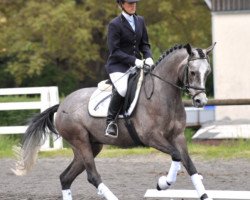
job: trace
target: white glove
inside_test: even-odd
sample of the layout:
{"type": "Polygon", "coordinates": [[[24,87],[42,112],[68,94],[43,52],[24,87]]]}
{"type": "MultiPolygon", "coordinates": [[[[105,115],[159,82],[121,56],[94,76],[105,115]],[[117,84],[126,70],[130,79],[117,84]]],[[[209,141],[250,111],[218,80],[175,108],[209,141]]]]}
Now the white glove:
{"type": "Polygon", "coordinates": [[[151,66],[155,64],[154,63],[153,59],[149,57],[149,59],[148,57],[145,61],[145,64],[151,67],[151,66]]]}
{"type": "Polygon", "coordinates": [[[143,68],[144,64],[144,61],[139,59],[136,59],[135,62],[135,66],[138,68],[143,68]]]}

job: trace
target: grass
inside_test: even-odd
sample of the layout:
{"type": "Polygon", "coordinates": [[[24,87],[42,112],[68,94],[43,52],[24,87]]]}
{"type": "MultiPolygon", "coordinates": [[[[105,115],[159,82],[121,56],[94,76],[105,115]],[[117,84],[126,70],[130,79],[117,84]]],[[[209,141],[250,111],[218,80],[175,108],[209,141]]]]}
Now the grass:
{"type": "MultiPolygon", "coordinates": [[[[193,129],[186,129],[185,135],[188,143],[189,151],[192,156],[197,156],[206,159],[220,159],[243,158],[250,158],[250,140],[228,141],[224,142],[218,146],[197,144],[192,142],[192,136],[195,130],[193,129]]],[[[152,148],[137,148],[123,149],[112,146],[105,146],[102,152],[97,157],[119,157],[131,155],[158,154],[159,152],[152,148]]],[[[24,112],[16,111],[10,111],[8,112],[4,111],[0,112],[0,116],[1,120],[0,125],[2,126],[15,125],[22,125],[26,123],[25,119],[26,119],[33,115],[36,112],[32,110],[28,110],[24,112]]],[[[13,157],[12,147],[20,142],[21,138],[21,135],[0,135],[0,158],[6,158],[13,157]]],[[[13,98],[13,96],[8,96],[0,97],[0,102],[18,102],[39,101],[39,96],[35,95],[31,96],[31,95],[18,95],[13,98]]],[[[74,157],[71,148],[66,148],[58,151],[40,152],[38,157],[54,157],[59,156],[74,157]]],[[[68,147],[68,143],[65,143],[64,147],[68,147]]]]}
{"type": "MultiPolygon", "coordinates": [[[[239,140],[239,141],[222,142],[224,143],[215,146],[213,145],[208,145],[193,143],[189,143],[188,146],[191,157],[198,157],[204,159],[234,159],[241,158],[250,159],[250,141],[239,140]]],[[[110,158],[115,157],[119,157],[133,155],[159,154],[163,154],[162,153],[152,148],[135,148],[123,149],[115,147],[105,146],[103,151],[97,156],[103,158],[109,157],[110,158]]],[[[68,149],[64,149],[59,151],[43,152],[39,153],[41,157],[54,157],[59,155],[62,156],[73,156],[72,151],[69,147],[68,149]]]]}
{"type": "Polygon", "coordinates": [[[7,157],[12,157],[13,155],[12,148],[13,146],[18,144],[20,141],[20,136],[14,135],[0,135],[0,158],[7,157]]]}
{"type": "Polygon", "coordinates": [[[105,150],[101,152],[99,156],[102,157],[119,157],[131,155],[144,155],[153,153],[158,152],[155,149],[151,148],[144,147],[146,148],[140,147],[136,148],[122,149],[116,147],[108,146],[108,147],[104,149],[105,150]]]}
{"type": "MultiPolygon", "coordinates": [[[[143,147],[124,149],[111,146],[104,146],[103,150],[101,152],[98,156],[98,157],[103,158],[121,157],[125,156],[134,155],[144,155],[154,153],[158,152],[155,149],[151,148],[141,148],[143,147]]],[[[69,156],[73,156],[72,150],[70,148],[66,148],[61,150],[55,151],[48,151],[40,152],[39,155],[41,157],[49,157],[64,156],[68,157],[69,156]]]]}
{"type": "Polygon", "coordinates": [[[216,158],[217,160],[218,158],[225,159],[244,158],[250,159],[250,141],[248,140],[235,140],[233,141],[225,141],[223,142],[219,145],[205,145],[197,144],[193,143],[189,144],[189,150],[192,155],[202,156],[203,158],[210,159],[216,158]]]}
{"type": "MultiPolygon", "coordinates": [[[[209,145],[194,143],[191,138],[194,132],[195,131],[191,129],[186,129],[186,137],[188,142],[188,146],[191,157],[196,156],[194,157],[199,157],[205,159],[230,159],[243,158],[250,159],[250,140],[235,140],[225,141],[218,145],[209,145]]],[[[162,154],[160,152],[152,148],[135,148],[123,149],[112,146],[105,146],[101,153],[97,156],[102,158],[107,157],[119,157],[131,155],[138,155],[153,154],[151,155],[158,154],[162,154]]],[[[12,147],[20,142],[21,135],[0,135],[0,158],[13,157],[12,147]]],[[[60,156],[73,157],[73,154],[71,148],[66,148],[61,150],[55,151],[40,152],[38,157],[53,157],[60,156]]],[[[65,143],[64,147],[68,147],[68,143],[65,143]]]]}

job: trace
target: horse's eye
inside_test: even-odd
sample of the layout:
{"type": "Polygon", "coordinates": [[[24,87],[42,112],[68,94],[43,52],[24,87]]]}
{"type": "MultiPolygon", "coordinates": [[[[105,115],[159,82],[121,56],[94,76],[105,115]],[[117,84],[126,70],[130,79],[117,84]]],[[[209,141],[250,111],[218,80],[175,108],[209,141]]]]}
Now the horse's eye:
{"type": "Polygon", "coordinates": [[[195,73],[196,72],[192,71],[189,73],[193,76],[195,76],[195,73]]]}

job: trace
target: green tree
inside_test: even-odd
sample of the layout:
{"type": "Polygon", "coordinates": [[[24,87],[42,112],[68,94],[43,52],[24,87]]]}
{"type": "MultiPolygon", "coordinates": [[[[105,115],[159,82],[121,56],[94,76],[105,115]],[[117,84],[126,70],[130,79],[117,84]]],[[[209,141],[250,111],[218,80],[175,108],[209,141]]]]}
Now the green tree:
{"type": "MultiPolygon", "coordinates": [[[[9,72],[15,79],[18,86],[33,80],[29,85],[36,83],[37,77],[55,84],[66,83],[68,79],[72,79],[72,82],[83,80],[86,76],[91,75],[91,69],[87,64],[99,59],[99,46],[95,44],[92,32],[93,27],[97,28],[100,24],[97,19],[92,19],[90,16],[93,12],[82,7],[77,7],[74,1],[64,1],[63,3],[46,1],[29,1],[22,5],[18,13],[7,18],[7,22],[0,28],[4,30],[0,41],[4,41],[1,48],[6,50],[1,55],[6,58],[10,58],[7,63],[5,72],[9,72]],[[51,81],[43,77],[49,72],[56,76],[50,76],[51,81]]],[[[65,86],[61,85],[62,89],[65,86]]]]}
{"type": "MultiPolygon", "coordinates": [[[[106,40],[107,26],[109,21],[120,13],[115,1],[85,0],[30,0],[8,1],[0,0],[0,72],[2,76],[0,78],[0,87],[27,86],[35,86],[58,85],[60,92],[67,94],[80,87],[94,86],[100,80],[107,76],[104,66],[108,56],[108,52],[106,40]]],[[[142,0],[138,5],[138,14],[144,16],[147,24],[154,57],[155,61],[167,49],[177,43],[190,43],[195,46],[206,47],[210,45],[211,41],[211,30],[210,13],[203,1],[197,0],[184,1],[178,0],[142,0]]]]}
{"type": "MultiPolygon", "coordinates": [[[[206,48],[211,45],[212,36],[211,33],[211,16],[210,11],[207,7],[204,1],[198,0],[191,0],[187,1],[179,0],[166,0],[162,1],[156,0],[151,0],[149,1],[141,1],[139,5],[138,11],[141,15],[145,16],[146,22],[148,25],[149,34],[154,57],[156,61],[160,55],[167,49],[171,47],[175,44],[184,44],[189,43],[195,47],[206,48]]],[[[213,95],[213,76],[209,75],[207,82],[207,90],[209,95],[213,95]]]]}
{"type": "Polygon", "coordinates": [[[141,15],[145,16],[149,29],[150,38],[154,52],[154,55],[157,57],[164,51],[175,44],[182,44],[189,43],[195,46],[204,47],[208,47],[211,43],[211,26],[210,11],[206,6],[205,2],[198,0],[182,1],[184,0],[166,0],[162,1],[154,0],[148,1],[142,1],[139,10],[141,15]]]}

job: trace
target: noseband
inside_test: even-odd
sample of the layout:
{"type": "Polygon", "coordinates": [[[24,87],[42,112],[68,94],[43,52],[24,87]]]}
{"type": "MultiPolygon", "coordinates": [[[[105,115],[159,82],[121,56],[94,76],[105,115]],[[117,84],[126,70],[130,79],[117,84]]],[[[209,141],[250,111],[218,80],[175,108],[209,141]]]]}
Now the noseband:
{"type": "MultiPolygon", "coordinates": [[[[191,86],[189,82],[189,62],[192,61],[197,60],[201,60],[206,59],[209,63],[209,60],[207,56],[203,58],[190,58],[189,56],[187,64],[185,66],[183,76],[183,81],[182,79],[183,86],[178,86],[177,84],[170,82],[172,81],[166,80],[155,74],[150,71],[149,73],[150,75],[155,77],[166,83],[167,83],[180,90],[185,91],[185,92],[190,94],[190,89],[193,89],[199,91],[192,95],[192,99],[193,99],[198,95],[201,93],[205,93],[207,89],[199,87],[191,86]]],[[[153,91],[149,97],[146,98],[150,99],[153,93],[153,91]]]]}

